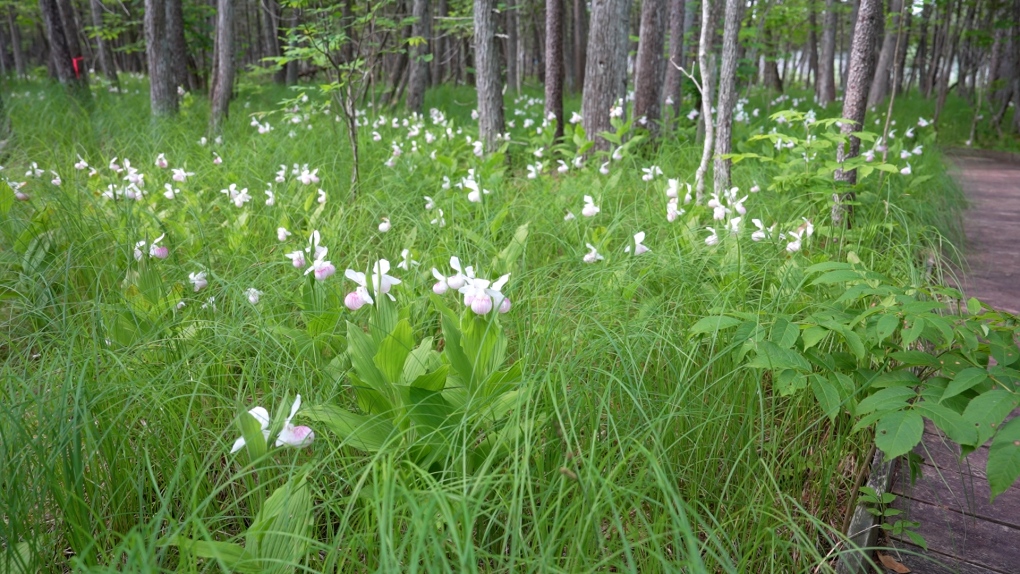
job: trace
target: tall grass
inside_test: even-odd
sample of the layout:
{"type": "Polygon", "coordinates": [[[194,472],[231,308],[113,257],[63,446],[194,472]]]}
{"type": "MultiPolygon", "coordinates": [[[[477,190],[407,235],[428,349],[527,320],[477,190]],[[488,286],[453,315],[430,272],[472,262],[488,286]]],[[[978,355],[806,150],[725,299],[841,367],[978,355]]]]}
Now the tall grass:
{"type": "MultiPolygon", "coordinates": [[[[288,566],[303,571],[463,572],[470,571],[812,572],[848,548],[841,532],[871,440],[844,413],[830,423],[809,394],[782,397],[729,352],[742,342],[688,334],[687,328],[705,315],[727,310],[767,319],[821,303],[792,288],[803,266],[854,252],[870,267],[918,285],[926,280],[924,253],[942,254],[962,203],[936,153],[927,153],[913,168],[937,176],[908,195],[899,177],[865,189],[853,230],[825,229],[831,188],[784,194],[764,191],[748,200],[749,217],[785,221],[813,218],[819,235],[798,254],[787,254],[780,243],[726,240],[715,249],[704,245],[704,208],[666,224],[662,182],[643,183],[638,167],[657,163],[671,176],[690,181],[698,154],[691,127],[612,166],[624,174],[615,188],[593,172],[526,180],[521,165],[491,182],[493,195],[477,208],[439,189],[438,175],[405,162],[387,169],[388,143],[365,138],[360,196],[350,200],[347,141],[329,113],[292,127],[275,114],[271,134],[255,135],[247,113],[279,109],[278,101],[296,94],[264,86],[243,85],[220,144],[204,146],[206,103],[189,95],[178,119],[150,120],[144,84],[127,79],[127,94],[97,93],[94,111],[85,114],[54,87],[18,83],[7,97],[14,131],[3,162],[15,181],[32,161],[62,175],[59,188],[45,175],[25,187],[32,200],[17,204],[0,223],[0,357],[0,546],[5,552],[0,571],[223,571],[225,563],[197,558],[168,543],[176,536],[227,542],[245,530],[270,492],[308,464],[315,511],[306,560],[288,566]],[[310,450],[280,450],[257,467],[228,454],[238,415],[257,403],[275,412],[284,397],[300,393],[307,405],[330,402],[352,406],[342,345],[343,321],[364,322],[338,305],[350,286],[338,275],[315,286],[283,257],[318,228],[337,268],[360,267],[409,247],[422,265],[402,274],[401,297],[426,335],[438,330],[435,314],[420,295],[431,287],[430,267],[444,268],[451,253],[483,268],[524,223],[531,233],[507,291],[515,306],[503,319],[513,357],[525,364],[526,390],[512,417],[521,429],[510,456],[469,475],[438,475],[416,467],[397,451],[368,456],[322,430],[310,450]],[[126,156],[146,174],[150,197],[141,203],[101,198],[109,177],[92,178],[71,168],[78,153],[96,167],[126,156]],[[319,186],[278,185],[276,206],[265,206],[262,191],[280,164],[320,167],[319,186]],[[158,152],[195,174],[172,202],[159,196],[170,174],[151,166],[158,152]],[[184,301],[185,307],[155,316],[138,306],[136,285],[184,301]],[[133,261],[133,243],[166,233],[170,259],[133,261]],[[594,220],[563,221],[567,208],[577,211],[583,194],[598,194],[604,212],[594,220]],[[624,243],[637,230],[646,230],[651,253],[637,259],[622,255],[624,243]],[[424,194],[442,199],[449,226],[439,229],[422,210],[424,194]],[[238,210],[218,193],[231,182],[249,188],[254,200],[238,210]],[[595,242],[608,258],[598,265],[581,264],[585,241],[595,242]],[[193,294],[187,274],[207,269],[211,286],[193,294]],[[256,307],[244,299],[248,286],[266,292],[256,307]],[[280,225],[296,233],[285,245],[274,238],[280,225]],[[329,201],[317,212],[315,187],[326,189],[329,201]],[[384,215],[394,223],[387,235],[375,230],[384,215]],[[317,336],[301,335],[319,321],[317,336]]],[[[474,100],[471,90],[442,87],[426,100],[466,128],[474,100]]],[[[768,183],[769,170],[745,161],[734,171],[735,186],[768,183]]]]}

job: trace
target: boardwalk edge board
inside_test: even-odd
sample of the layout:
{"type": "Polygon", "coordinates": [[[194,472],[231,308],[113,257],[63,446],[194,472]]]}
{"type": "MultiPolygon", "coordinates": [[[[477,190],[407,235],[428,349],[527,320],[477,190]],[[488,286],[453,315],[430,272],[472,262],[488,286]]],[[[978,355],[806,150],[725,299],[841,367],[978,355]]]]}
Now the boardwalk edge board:
{"type": "MultiPolygon", "coordinates": [[[[836,567],[837,574],[863,574],[875,571],[874,562],[871,556],[871,551],[875,546],[882,518],[874,515],[868,511],[868,505],[858,500],[850,525],[846,534],[852,545],[842,553],[836,567]]],[[[893,460],[886,460],[881,450],[876,448],[871,464],[871,470],[866,486],[873,489],[879,498],[891,489],[893,460]]]]}

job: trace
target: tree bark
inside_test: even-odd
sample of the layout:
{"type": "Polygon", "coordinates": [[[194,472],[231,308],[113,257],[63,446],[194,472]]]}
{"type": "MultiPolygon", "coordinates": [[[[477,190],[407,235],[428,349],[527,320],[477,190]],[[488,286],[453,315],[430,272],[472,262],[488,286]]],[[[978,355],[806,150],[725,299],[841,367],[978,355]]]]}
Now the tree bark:
{"type": "Polygon", "coordinates": [[[596,150],[608,150],[611,143],[598,135],[602,132],[612,130],[610,119],[610,109],[626,95],[627,75],[627,62],[630,0],[593,0],[589,34],[582,106],[583,126],[589,139],[594,142],[596,150]]]}
{"type": "Polygon", "coordinates": [[[499,146],[501,134],[504,130],[504,115],[499,56],[496,49],[495,37],[496,21],[494,10],[495,0],[474,0],[474,30],[475,61],[479,125],[479,135],[484,144],[486,153],[494,152],[499,146]]]}
{"type": "Polygon", "coordinates": [[[837,15],[837,0],[826,0],[826,4],[821,41],[821,52],[818,65],[818,74],[816,80],[816,98],[823,106],[835,101],[835,83],[834,79],[837,15]]]}
{"type": "Polygon", "coordinates": [[[210,128],[214,132],[219,130],[223,121],[228,117],[229,105],[232,93],[235,70],[234,51],[234,9],[233,0],[217,0],[217,8],[213,70],[210,97],[211,102],[210,115],[210,128]]]}
{"type": "Polygon", "coordinates": [[[425,90],[428,84],[429,66],[427,59],[429,52],[429,45],[428,40],[431,36],[431,12],[428,0],[413,0],[412,16],[416,19],[412,27],[412,35],[423,39],[422,43],[410,48],[410,72],[406,103],[408,110],[419,112],[423,111],[425,90]]]}
{"type": "Polygon", "coordinates": [[[176,114],[178,110],[175,76],[170,56],[170,43],[168,35],[167,22],[168,9],[165,3],[170,0],[145,0],[144,28],[147,60],[150,80],[150,98],[152,115],[161,116],[176,114]]]}
{"type": "Polygon", "coordinates": [[[576,76],[574,88],[577,92],[583,92],[585,82],[588,21],[587,4],[582,0],[574,0],[573,5],[574,32],[573,37],[573,53],[574,65],[576,72],[576,76]]]}
{"type": "MultiPolygon", "coordinates": [[[[278,57],[282,55],[281,44],[279,33],[279,27],[281,15],[281,9],[277,0],[262,0],[263,23],[262,30],[264,36],[263,41],[265,45],[265,54],[269,57],[278,57]]],[[[286,70],[284,66],[280,66],[273,76],[273,81],[278,84],[286,84],[286,70]]]]}
{"type": "Polygon", "coordinates": [[[721,157],[732,152],[732,128],[733,112],[736,102],[736,78],[738,34],[742,17],[742,0],[726,0],[725,8],[722,56],[719,78],[719,89],[715,140],[714,189],[717,194],[722,194],[730,185],[731,160],[721,157]]]}
{"type": "MultiPolygon", "coordinates": [[[[837,147],[837,162],[841,164],[859,155],[860,140],[851,134],[860,130],[863,125],[867,108],[868,88],[872,82],[874,71],[874,46],[877,33],[877,20],[881,17],[882,11],[881,0],[861,0],[856,24],[854,28],[853,46],[848,67],[848,74],[841,117],[851,121],[841,125],[841,133],[849,139],[837,147]]],[[[837,225],[845,220],[848,227],[852,216],[852,206],[846,203],[854,199],[854,193],[851,189],[838,198],[832,212],[833,225],[837,225]]],[[[835,180],[850,185],[856,184],[856,169],[848,170],[839,169],[835,173],[835,180]]]]}
{"type": "Polygon", "coordinates": [[[896,43],[899,30],[900,13],[902,9],[902,0],[890,0],[889,7],[889,14],[891,18],[886,28],[881,50],[875,70],[869,93],[868,100],[869,105],[876,105],[888,96],[890,81],[890,74],[896,58],[896,43]]]}
{"type": "Polygon", "coordinates": [[[811,78],[814,78],[815,91],[817,92],[817,87],[819,71],[819,57],[818,42],[817,25],[816,2],[812,0],[810,3],[809,23],[808,54],[808,70],[804,77],[806,90],[811,87],[811,78]]]}
{"type": "Polygon", "coordinates": [[[7,16],[10,33],[15,71],[19,77],[26,77],[26,67],[25,56],[22,47],[22,40],[20,30],[17,24],[14,5],[9,5],[7,12],[7,16]]]}
{"type": "MultiPolygon", "coordinates": [[[[286,85],[291,86],[296,85],[298,81],[298,63],[295,59],[286,63],[284,72],[286,85]]],[[[299,21],[299,12],[297,8],[291,8],[290,17],[288,23],[290,28],[297,28],[299,21]]],[[[292,42],[288,45],[292,48],[297,46],[292,42]]]]}
{"type": "Polygon", "coordinates": [[[78,96],[92,98],[88,88],[87,76],[82,68],[86,67],[79,62],[77,74],[68,42],[67,33],[57,0],[39,0],[40,8],[50,51],[50,60],[57,79],[63,84],[70,87],[78,96]]]}
{"type": "Polygon", "coordinates": [[[88,83],[88,65],[86,64],[79,36],[79,28],[76,12],[71,4],[70,0],[57,0],[58,8],[60,15],[64,25],[64,32],[71,58],[78,61],[78,68],[76,74],[87,86],[88,83]]]}
{"type": "Polygon", "coordinates": [[[117,73],[117,69],[111,54],[109,45],[99,32],[103,27],[103,16],[102,18],[103,6],[101,0],[89,0],[91,22],[96,31],[95,39],[100,69],[111,83],[111,84],[119,89],[119,79],[117,73]]]}
{"type": "Polygon", "coordinates": [[[686,5],[686,0],[670,0],[670,16],[669,59],[666,65],[663,94],[663,102],[667,109],[672,109],[670,120],[674,120],[679,116],[682,97],[682,73],[680,68],[686,66],[685,60],[684,41],[686,5]]]}
{"type": "Polygon", "coordinates": [[[665,69],[663,56],[667,0],[643,0],[642,5],[635,78],[635,97],[634,116],[640,120],[644,117],[645,125],[653,134],[657,134],[661,115],[660,108],[665,69]]]}
{"type": "Polygon", "coordinates": [[[698,51],[698,62],[701,69],[701,91],[702,123],[705,137],[702,156],[699,166],[696,171],[695,178],[696,202],[701,203],[704,193],[704,179],[712,153],[714,142],[714,122],[712,112],[712,103],[714,87],[714,74],[715,66],[711,44],[715,34],[715,27],[711,0],[702,0],[702,12],[700,36],[698,51]]]}
{"type": "Polygon", "coordinates": [[[545,106],[544,111],[547,119],[550,115],[555,116],[556,124],[554,139],[558,141],[562,138],[564,130],[563,93],[564,75],[564,0],[546,0],[546,17],[545,90],[545,106]]]}
{"type": "Polygon", "coordinates": [[[517,52],[517,29],[516,25],[517,13],[517,8],[515,4],[515,0],[507,0],[506,4],[506,8],[503,15],[503,26],[505,33],[505,40],[506,82],[508,87],[516,92],[520,91],[520,81],[519,76],[521,72],[518,65],[517,52]]]}

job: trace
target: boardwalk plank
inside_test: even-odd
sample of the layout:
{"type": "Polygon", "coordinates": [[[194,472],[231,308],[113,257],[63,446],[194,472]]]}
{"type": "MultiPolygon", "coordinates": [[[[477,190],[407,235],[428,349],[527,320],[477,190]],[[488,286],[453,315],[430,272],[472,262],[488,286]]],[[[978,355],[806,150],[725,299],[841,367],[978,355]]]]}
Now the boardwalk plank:
{"type": "Polygon", "coordinates": [[[911,486],[909,472],[905,464],[899,464],[895,472],[892,492],[936,506],[942,506],[986,520],[990,520],[1020,529],[1020,488],[1014,486],[994,503],[990,503],[990,491],[986,480],[944,468],[940,469],[927,464],[921,465],[922,476],[911,486]]]}

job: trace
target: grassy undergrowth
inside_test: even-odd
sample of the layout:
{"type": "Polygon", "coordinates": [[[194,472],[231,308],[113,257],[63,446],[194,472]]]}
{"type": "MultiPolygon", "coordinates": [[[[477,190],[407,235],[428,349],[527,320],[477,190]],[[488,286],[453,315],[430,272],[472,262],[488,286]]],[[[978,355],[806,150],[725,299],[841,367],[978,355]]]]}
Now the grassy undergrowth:
{"type": "MultiPolygon", "coordinates": [[[[99,91],[90,114],[50,86],[19,84],[7,99],[14,130],[2,161],[9,180],[24,181],[28,200],[6,205],[0,228],[0,396],[0,541],[9,562],[23,555],[30,570],[223,571],[230,565],[174,541],[238,541],[274,490],[296,477],[306,477],[313,511],[299,541],[301,559],[264,566],[286,571],[577,571],[812,572],[847,550],[841,533],[872,440],[845,411],[829,419],[810,392],[778,393],[771,378],[737,360],[729,337],[689,331],[708,314],[742,313],[763,321],[825,303],[797,279],[812,264],[856,257],[868,268],[914,286],[937,280],[962,201],[933,148],[910,160],[915,178],[875,172],[861,187],[852,230],[828,225],[834,184],[799,178],[798,156],[775,164],[745,160],[735,167],[734,182],[747,196],[743,235],[733,238],[712,217],[712,209],[691,204],[675,222],[666,221],[666,177],[692,182],[699,151],[691,121],[657,147],[634,146],[602,176],[595,165],[558,174],[553,154],[543,176],[528,180],[526,168],[544,137],[523,121],[541,122],[541,107],[508,98],[514,134],[509,169],[472,155],[472,91],[446,87],[430,92],[427,102],[453,120],[452,135],[424,120],[441,142],[434,160],[420,135],[416,154],[401,123],[362,127],[362,184],[355,198],[350,189],[350,155],[340,122],[293,92],[245,84],[217,145],[205,132],[207,103],[188,95],[178,119],[150,120],[146,85],[131,79],[123,96],[99,91]],[[397,263],[404,248],[421,265],[394,272],[404,282],[392,291],[420,337],[443,336],[431,302],[432,266],[446,273],[451,254],[488,276],[512,272],[505,291],[514,305],[500,320],[509,340],[509,356],[524,368],[520,393],[504,424],[519,429],[505,458],[492,458],[474,473],[443,473],[414,464],[401,447],[370,455],[298,415],[318,436],[306,450],[276,449],[259,462],[229,453],[243,411],[260,404],[276,415],[299,393],[305,405],[338,404],[357,410],[350,386],[345,321],[364,326],[367,311],[350,312],[340,303],[354,286],[339,274],[318,282],[294,267],[284,254],[304,247],[317,229],[335,267],[365,271],[379,257],[397,263]],[[107,166],[115,156],[145,172],[145,198],[110,200],[102,192],[127,184],[107,166]],[[456,183],[474,166],[480,186],[491,191],[479,204],[466,201],[467,190],[442,188],[444,174],[456,183]],[[778,235],[801,226],[806,217],[816,230],[795,252],[778,235]],[[152,163],[159,154],[193,175],[180,184],[152,163]],[[751,217],[780,225],[766,241],[750,241],[751,217]],[[294,162],[318,170],[319,183],[303,186],[290,172],[294,162]],[[635,258],[623,252],[639,230],[651,251],[635,258]],[[234,182],[253,198],[238,208],[222,190],[234,182]],[[581,216],[582,196],[592,194],[602,211],[593,219],[581,216]],[[249,115],[264,111],[273,131],[259,135],[249,115]],[[432,196],[447,225],[435,224],[422,196],[432,196]],[[168,258],[149,257],[149,245],[161,234],[168,258]],[[640,167],[660,165],[666,176],[644,182],[640,167]],[[195,293],[188,277],[205,271],[210,285],[195,293]],[[523,250],[500,255],[526,225],[523,250]],[[587,242],[606,258],[586,265],[587,242]],[[403,148],[392,167],[385,165],[398,138],[403,148]],[[100,173],[73,169],[79,155],[100,173]],[[706,245],[710,225],[716,225],[721,242],[706,245]],[[172,200],[163,196],[165,182],[181,190],[172,200]],[[263,292],[255,305],[247,299],[249,287],[263,292]],[[281,164],[287,166],[284,184],[273,180],[281,164]],[[45,173],[25,179],[33,161],[45,173]],[[268,182],[273,183],[274,205],[265,204],[268,182]],[[294,234],[279,242],[279,226],[294,234]],[[784,173],[789,183],[769,188],[784,173]]],[[[773,145],[748,139],[777,125],[762,114],[737,129],[736,152],[765,154],[773,145]]],[[[902,125],[914,125],[919,113],[897,115],[902,125]]]]}

